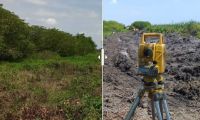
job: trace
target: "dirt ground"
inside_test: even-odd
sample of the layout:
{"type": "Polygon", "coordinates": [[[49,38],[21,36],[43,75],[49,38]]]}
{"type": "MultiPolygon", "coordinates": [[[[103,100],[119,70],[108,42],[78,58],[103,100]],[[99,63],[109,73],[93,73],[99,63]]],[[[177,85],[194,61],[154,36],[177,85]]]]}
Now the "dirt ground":
{"type": "MultiPolygon", "coordinates": [[[[168,105],[169,107],[172,120],[200,120],[200,55],[200,40],[193,37],[184,37],[175,33],[165,34],[165,39],[167,47],[167,53],[166,72],[164,73],[165,81],[165,89],[166,87],[168,105]]],[[[104,44],[105,54],[109,57],[105,60],[104,73],[104,82],[103,86],[104,98],[103,102],[104,108],[104,120],[122,120],[125,116],[128,111],[130,106],[137,94],[138,90],[141,86],[141,76],[136,76],[137,68],[137,51],[140,37],[142,33],[136,32],[127,32],[125,33],[114,33],[113,35],[104,38],[104,44]]],[[[142,99],[142,104],[138,107],[135,115],[134,120],[151,120],[151,112],[147,96],[146,94],[143,100],[142,99]]]]}

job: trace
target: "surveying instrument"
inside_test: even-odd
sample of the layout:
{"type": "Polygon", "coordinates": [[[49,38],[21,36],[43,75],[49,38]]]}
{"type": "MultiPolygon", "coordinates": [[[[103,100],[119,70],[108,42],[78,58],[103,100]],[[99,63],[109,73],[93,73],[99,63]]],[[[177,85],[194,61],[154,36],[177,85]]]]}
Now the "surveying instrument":
{"type": "Polygon", "coordinates": [[[126,114],[125,120],[131,120],[134,116],[136,109],[140,103],[141,100],[145,93],[146,91],[148,94],[149,99],[150,97],[151,102],[152,120],[170,120],[170,116],[166,99],[166,94],[164,90],[164,80],[161,74],[164,73],[165,69],[165,54],[166,50],[164,42],[163,35],[159,33],[143,33],[143,34],[140,41],[139,46],[138,52],[139,62],[138,74],[143,76],[143,81],[142,79],[143,86],[139,91],[137,96],[131,106],[130,110],[127,115],[126,114]]]}

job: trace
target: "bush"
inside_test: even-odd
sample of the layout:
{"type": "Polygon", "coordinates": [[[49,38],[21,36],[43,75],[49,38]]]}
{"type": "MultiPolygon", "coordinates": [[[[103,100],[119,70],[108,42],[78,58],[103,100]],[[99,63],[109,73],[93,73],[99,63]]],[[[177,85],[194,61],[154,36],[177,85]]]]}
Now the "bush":
{"type": "Polygon", "coordinates": [[[9,11],[2,8],[0,8],[0,12],[1,14],[0,18],[2,21],[1,20],[0,31],[0,59],[3,60],[14,60],[19,59],[25,57],[33,51],[34,46],[35,45],[31,43],[29,39],[29,28],[28,24],[24,23],[20,18],[9,11]]]}
{"type": "Polygon", "coordinates": [[[151,24],[151,23],[147,21],[135,21],[135,22],[131,24],[129,28],[130,30],[136,28],[140,30],[142,30],[152,25],[151,24]]]}
{"type": "Polygon", "coordinates": [[[113,33],[114,32],[122,32],[126,31],[126,28],[124,24],[119,23],[115,21],[103,21],[103,29],[104,35],[109,35],[113,33]]]}
{"type": "Polygon", "coordinates": [[[200,32],[200,24],[196,22],[192,21],[191,21],[187,24],[186,29],[186,33],[187,31],[190,35],[195,36],[196,36],[200,33],[197,32],[200,32]]]}
{"type": "Polygon", "coordinates": [[[37,53],[43,51],[48,51],[55,52],[62,56],[66,56],[83,55],[90,53],[92,53],[96,51],[96,46],[91,37],[87,37],[83,34],[81,34],[73,35],[59,30],[54,28],[52,29],[48,29],[44,27],[36,26],[30,26],[22,20],[16,15],[14,13],[4,9],[4,8],[0,7],[0,12],[1,14],[0,19],[2,20],[0,23],[0,60],[16,60],[24,58],[34,53],[37,53]]]}

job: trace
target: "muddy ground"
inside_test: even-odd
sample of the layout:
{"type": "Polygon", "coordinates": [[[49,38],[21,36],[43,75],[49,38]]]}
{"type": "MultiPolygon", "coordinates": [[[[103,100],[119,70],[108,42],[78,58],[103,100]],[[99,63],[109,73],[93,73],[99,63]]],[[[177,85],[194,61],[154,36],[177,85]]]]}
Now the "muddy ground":
{"type": "MultiPolygon", "coordinates": [[[[184,37],[175,33],[165,34],[165,38],[167,47],[167,56],[166,71],[164,75],[165,79],[165,86],[168,97],[167,98],[171,116],[172,116],[172,120],[200,120],[200,40],[193,37],[184,37]]],[[[105,54],[109,57],[105,60],[104,73],[104,82],[103,86],[104,98],[104,120],[122,120],[125,116],[128,111],[131,104],[136,96],[138,90],[141,86],[141,76],[136,76],[137,68],[137,51],[140,37],[142,33],[136,32],[128,32],[126,33],[114,33],[113,35],[104,38],[104,44],[105,54]]],[[[146,94],[137,110],[134,120],[151,120],[151,111],[149,105],[149,101],[146,94]]]]}

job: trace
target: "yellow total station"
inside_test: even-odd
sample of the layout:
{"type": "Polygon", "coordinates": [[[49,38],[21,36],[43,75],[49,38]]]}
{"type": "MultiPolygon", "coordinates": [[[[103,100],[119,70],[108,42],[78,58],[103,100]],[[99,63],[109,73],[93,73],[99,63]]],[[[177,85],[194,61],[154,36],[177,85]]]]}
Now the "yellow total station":
{"type": "Polygon", "coordinates": [[[156,67],[157,65],[158,73],[163,73],[165,70],[165,47],[163,35],[159,33],[143,33],[143,34],[140,41],[138,53],[139,61],[139,66],[143,66],[148,65],[149,60],[150,61],[154,62],[153,61],[157,62],[156,67]]]}
{"type": "Polygon", "coordinates": [[[164,73],[165,69],[165,54],[166,50],[164,42],[163,35],[159,33],[144,33],[141,38],[139,45],[138,55],[139,59],[139,64],[138,73],[143,76],[143,86],[139,91],[137,97],[135,98],[129,111],[125,118],[125,120],[129,120],[133,117],[137,107],[140,103],[141,100],[144,95],[145,92],[148,92],[148,95],[151,100],[152,114],[152,119],[155,120],[164,120],[163,114],[165,111],[166,120],[171,120],[168,107],[166,100],[166,95],[164,89],[164,82],[163,78],[161,74],[164,73]]]}

